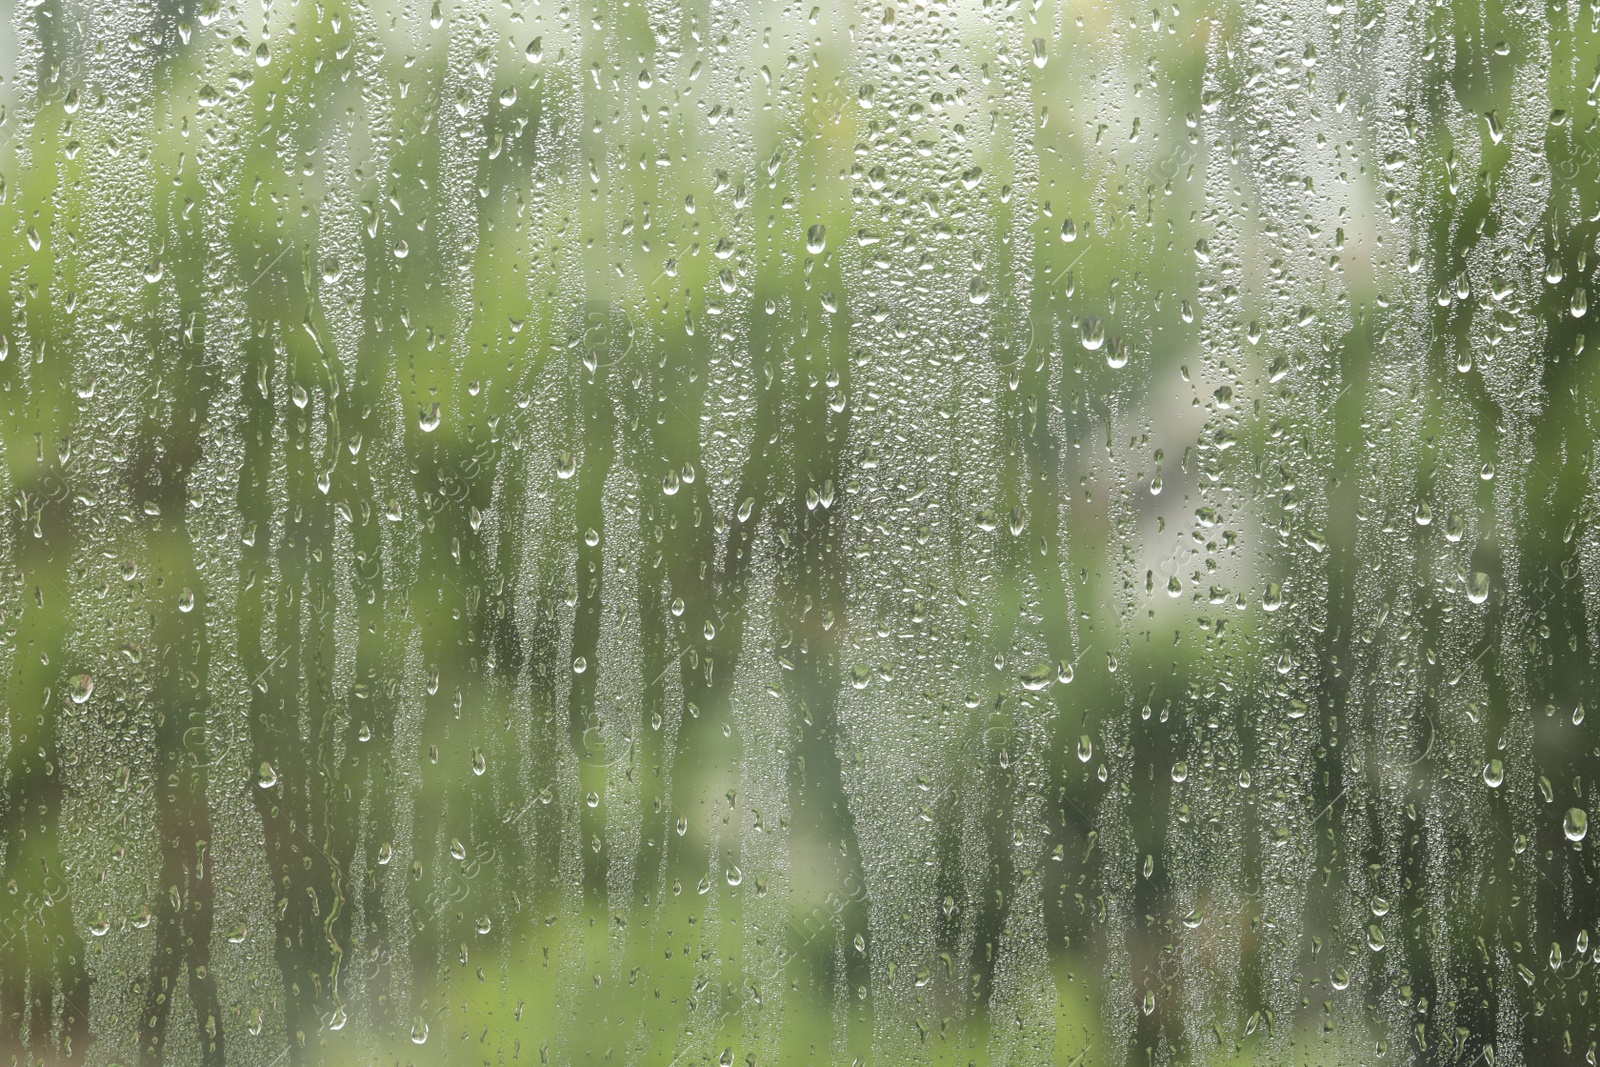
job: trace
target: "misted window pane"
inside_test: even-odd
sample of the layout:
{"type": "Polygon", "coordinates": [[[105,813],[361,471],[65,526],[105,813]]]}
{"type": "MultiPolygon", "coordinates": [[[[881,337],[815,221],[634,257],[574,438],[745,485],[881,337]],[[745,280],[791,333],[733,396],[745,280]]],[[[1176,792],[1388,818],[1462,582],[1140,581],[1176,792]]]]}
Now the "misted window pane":
{"type": "Polygon", "coordinates": [[[1589,311],[1600,227],[1600,24],[1591,5],[1342,0],[1162,4],[1007,0],[27,0],[0,34],[0,461],[0,1063],[29,1064],[1116,1065],[1595,1064],[1597,867],[1587,826],[1600,773],[1600,393],[1589,311]]]}

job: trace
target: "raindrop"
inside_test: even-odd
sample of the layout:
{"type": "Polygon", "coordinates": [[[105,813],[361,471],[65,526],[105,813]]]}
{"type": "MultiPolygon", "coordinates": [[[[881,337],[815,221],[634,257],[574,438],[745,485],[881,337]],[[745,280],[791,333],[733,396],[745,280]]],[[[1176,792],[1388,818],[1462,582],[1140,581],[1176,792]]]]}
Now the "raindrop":
{"type": "Polygon", "coordinates": [[[1587,831],[1587,812],[1580,808],[1575,807],[1567,809],[1563,821],[1563,833],[1568,840],[1575,843],[1580,842],[1585,838],[1587,831]]]}
{"type": "Polygon", "coordinates": [[[1097,351],[1102,347],[1105,338],[1104,325],[1101,319],[1095,316],[1089,316],[1084,319],[1080,326],[1080,336],[1082,347],[1089,351],[1097,351]]]}
{"type": "Polygon", "coordinates": [[[1282,606],[1283,600],[1282,585],[1277,582],[1269,582],[1262,596],[1262,607],[1268,612],[1275,612],[1282,606]]]}
{"type": "Polygon", "coordinates": [[[1491,760],[1483,766],[1481,775],[1483,782],[1491,788],[1497,788],[1503,783],[1505,774],[1503,762],[1497,758],[1491,760]]]}
{"type": "Polygon", "coordinates": [[[1120,337],[1113,337],[1107,347],[1106,354],[1106,361],[1109,368],[1120,369],[1127,365],[1129,354],[1125,341],[1120,337]]]}

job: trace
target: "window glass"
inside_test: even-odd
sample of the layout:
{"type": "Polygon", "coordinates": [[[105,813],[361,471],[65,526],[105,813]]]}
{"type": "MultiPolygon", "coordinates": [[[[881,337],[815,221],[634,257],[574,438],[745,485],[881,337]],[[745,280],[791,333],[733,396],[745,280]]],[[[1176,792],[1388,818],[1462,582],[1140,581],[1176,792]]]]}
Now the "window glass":
{"type": "Polygon", "coordinates": [[[897,0],[32,0],[7,7],[0,57],[0,1061],[18,1064],[1203,1064],[1594,1064],[1600,1039],[1594,968],[1600,613],[1595,345],[1587,341],[1600,214],[1599,8],[1570,2],[897,0]]]}

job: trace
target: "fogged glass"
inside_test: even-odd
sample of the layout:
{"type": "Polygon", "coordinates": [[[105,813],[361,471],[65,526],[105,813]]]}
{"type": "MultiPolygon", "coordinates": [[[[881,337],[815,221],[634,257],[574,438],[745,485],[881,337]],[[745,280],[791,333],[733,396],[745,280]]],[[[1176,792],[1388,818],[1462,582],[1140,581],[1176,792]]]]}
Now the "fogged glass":
{"type": "Polygon", "coordinates": [[[10,1064],[351,1064],[1594,1064],[1597,1050],[1595,801],[1600,660],[1600,413],[1589,313],[1600,212],[1599,8],[1574,2],[1091,3],[1063,0],[25,0],[0,34],[0,500],[0,1057],[10,1064]]]}

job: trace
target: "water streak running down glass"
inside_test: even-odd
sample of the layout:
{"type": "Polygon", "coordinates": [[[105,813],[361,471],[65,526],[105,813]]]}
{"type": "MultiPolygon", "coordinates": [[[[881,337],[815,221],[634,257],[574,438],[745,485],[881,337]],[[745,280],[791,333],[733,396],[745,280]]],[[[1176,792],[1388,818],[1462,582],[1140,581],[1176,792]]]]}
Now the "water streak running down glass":
{"type": "Polygon", "coordinates": [[[1600,383],[1588,309],[1600,254],[1600,8],[1575,3],[1252,0],[1194,5],[1005,0],[31,0],[6,7],[0,65],[0,1064],[399,1065],[1506,1065],[1594,1064],[1600,1051],[1600,869],[1588,831],[1600,773],[1600,383]]]}

